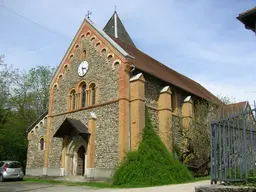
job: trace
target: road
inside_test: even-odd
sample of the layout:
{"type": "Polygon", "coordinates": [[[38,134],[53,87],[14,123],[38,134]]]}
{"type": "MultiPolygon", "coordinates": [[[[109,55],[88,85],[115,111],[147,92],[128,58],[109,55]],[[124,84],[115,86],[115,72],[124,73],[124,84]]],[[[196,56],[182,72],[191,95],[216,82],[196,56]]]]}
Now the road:
{"type": "Polygon", "coordinates": [[[142,188],[122,189],[109,189],[95,188],[83,186],[67,186],[63,185],[45,184],[35,184],[23,182],[17,182],[11,181],[13,182],[4,182],[0,183],[0,192],[32,192],[30,191],[37,192],[89,192],[108,192],[112,191],[117,192],[151,192],[155,191],[168,192],[172,191],[176,192],[194,192],[196,186],[204,186],[209,185],[209,181],[203,181],[191,183],[175,185],[170,185],[155,187],[142,188]]]}

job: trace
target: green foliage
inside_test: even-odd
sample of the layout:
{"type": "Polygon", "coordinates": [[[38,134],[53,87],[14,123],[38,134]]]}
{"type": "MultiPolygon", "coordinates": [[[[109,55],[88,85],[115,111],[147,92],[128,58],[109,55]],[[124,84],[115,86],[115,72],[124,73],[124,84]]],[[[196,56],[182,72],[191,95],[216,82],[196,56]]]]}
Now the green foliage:
{"type": "Polygon", "coordinates": [[[0,56],[0,125],[0,160],[16,160],[21,162],[24,168],[26,164],[27,148],[26,130],[37,117],[47,110],[48,100],[48,88],[54,69],[49,67],[39,66],[28,71],[22,72],[4,63],[2,54],[0,56]]]}
{"type": "Polygon", "coordinates": [[[0,121],[0,160],[17,160],[21,162],[23,166],[25,166],[27,150],[27,142],[25,132],[27,124],[20,119],[19,118],[15,112],[8,112],[8,114],[6,114],[5,121],[1,123],[0,121]]]}
{"type": "Polygon", "coordinates": [[[52,76],[54,72],[54,69],[49,67],[43,66],[37,66],[36,68],[32,68],[27,72],[19,72],[17,75],[17,79],[14,83],[17,85],[13,89],[13,95],[11,99],[12,101],[12,106],[17,109],[18,113],[22,119],[24,119],[30,124],[38,117],[47,110],[49,94],[48,95],[49,89],[48,91],[50,81],[52,76]]]}
{"type": "Polygon", "coordinates": [[[155,132],[149,118],[146,112],[146,124],[144,130],[142,141],[137,151],[129,152],[126,157],[117,169],[113,176],[113,185],[122,186],[151,186],[168,184],[185,182],[193,179],[192,175],[188,170],[181,162],[174,158],[172,154],[168,152],[168,151],[158,135],[155,132]]]}
{"type": "MultiPolygon", "coordinates": [[[[87,182],[73,182],[69,181],[53,180],[41,178],[32,177],[34,178],[24,178],[24,181],[21,181],[27,183],[32,183],[43,184],[43,183],[47,184],[56,185],[61,184],[59,185],[76,186],[86,186],[98,188],[126,188],[126,186],[117,186],[112,185],[108,182],[101,182],[97,181],[87,182]]],[[[195,182],[207,180],[210,180],[210,177],[196,177],[191,181],[188,182],[195,182]]],[[[141,186],[128,186],[130,187],[135,187],[133,188],[140,187],[141,186]]]]}
{"type": "Polygon", "coordinates": [[[46,184],[56,185],[61,184],[59,185],[76,186],[86,186],[98,188],[111,188],[112,186],[110,184],[102,182],[74,182],[68,181],[54,180],[38,178],[25,178],[23,182],[29,183],[46,184]]]}

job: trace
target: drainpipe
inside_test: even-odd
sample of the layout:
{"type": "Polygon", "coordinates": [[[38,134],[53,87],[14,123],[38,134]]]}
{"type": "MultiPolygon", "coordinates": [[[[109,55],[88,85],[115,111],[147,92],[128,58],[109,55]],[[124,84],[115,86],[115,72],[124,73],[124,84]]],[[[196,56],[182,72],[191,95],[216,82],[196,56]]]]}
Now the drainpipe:
{"type": "Polygon", "coordinates": [[[128,105],[128,151],[131,151],[131,125],[130,121],[131,117],[130,110],[131,112],[130,107],[131,109],[130,98],[130,80],[132,73],[135,69],[135,67],[132,63],[131,68],[129,74],[128,89],[129,104],[128,105]]]}

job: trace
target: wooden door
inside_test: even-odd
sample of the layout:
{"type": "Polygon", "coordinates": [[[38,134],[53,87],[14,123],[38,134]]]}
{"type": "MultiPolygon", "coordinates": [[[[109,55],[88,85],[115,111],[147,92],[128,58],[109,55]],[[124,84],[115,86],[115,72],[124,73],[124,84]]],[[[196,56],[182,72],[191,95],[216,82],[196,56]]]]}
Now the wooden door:
{"type": "Polygon", "coordinates": [[[85,150],[83,146],[81,146],[78,150],[77,155],[78,153],[77,160],[77,174],[78,176],[82,176],[84,175],[85,165],[85,150]]]}

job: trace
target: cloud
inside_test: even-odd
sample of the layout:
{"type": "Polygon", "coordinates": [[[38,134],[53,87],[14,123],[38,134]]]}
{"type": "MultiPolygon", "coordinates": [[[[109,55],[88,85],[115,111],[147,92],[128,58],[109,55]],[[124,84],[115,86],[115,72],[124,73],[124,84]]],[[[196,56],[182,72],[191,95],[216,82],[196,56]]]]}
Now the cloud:
{"type": "Polygon", "coordinates": [[[181,1],[173,0],[151,1],[141,0],[119,1],[115,0],[109,1],[90,0],[64,1],[58,0],[52,1],[48,0],[42,1],[25,0],[23,1],[5,1],[5,5],[24,16],[38,23],[59,34],[64,37],[60,37],[6,11],[1,12],[0,22],[4,24],[4,28],[0,32],[1,37],[0,53],[6,53],[6,61],[12,62],[17,67],[30,68],[40,64],[55,66],[59,64],[72,39],[77,31],[87,11],[91,10],[92,14],[91,18],[97,26],[103,28],[105,24],[113,13],[115,5],[120,17],[138,48],[177,71],[200,82],[204,86],[217,95],[219,93],[234,95],[240,100],[253,100],[253,94],[244,94],[247,90],[251,91],[256,90],[255,84],[253,83],[256,58],[253,51],[256,48],[255,37],[250,31],[244,29],[243,25],[236,20],[236,16],[240,13],[254,6],[256,1],[209,1],[199,0],[191,1],[187,0],[181,1]]]}
{"type": "Polygon", "coordinates": [[[237,83],[218,82],[210,81],[206,80],[208,79],[196,79],[198,78],[194,79],[201,84],[203,85],[214,94],[218,96],[227,97],[236,102],[245,101],[249,101],[251,105],[252,104],[254,103],[256,94],[255,89],[253,89],[253,87],[255,88],[256,87],[256,83],[249,84],[237,83]]]}

